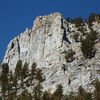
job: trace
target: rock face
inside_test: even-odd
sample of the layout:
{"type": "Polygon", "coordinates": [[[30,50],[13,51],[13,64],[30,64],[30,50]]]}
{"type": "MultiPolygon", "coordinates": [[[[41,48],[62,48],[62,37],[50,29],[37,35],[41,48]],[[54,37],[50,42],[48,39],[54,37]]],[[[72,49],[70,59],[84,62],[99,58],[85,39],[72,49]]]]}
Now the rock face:
{"type": "MultiPolygon", "coordinates": [[[[100,79],[100,41],[99,39],[95,46],[97,48],[97,52],[95,57],[91,59],[87,60],[85,60],[82,53],[80,48],[81,44],[80,42],[75,42],[74,38],[73,40],[73,35],[75,32],[79,32],[77,33],[82,34],[76,27],[75,29],[75,25],[67,22],[63,19],[62,15],[58,13],[53,13],[47,16],[41,16],[37,17],[35,21],[34,20],[34,25],[32,29],[31,30],[27,29],[26,30],[25,32],[21,34],[17,37],[12,40],[9,44],[4,58],[3,63],[8,63],[10,70],[14,70],[17,62],[20,58],[24,64],[25,62],[29,63],[29,67],[31,66],[33,62],[36,62],[38,68],[42,68],[43,70],[44,77],[45,79],[43,83],[44,90],[49,90],[53,93],[56,88],[57,83],[58,84],[62,84],[64,88],[64,93],[67,93],[73,91],[73,92],[77,91],[77,90],[79,86],[83,86],[88,92],[89,90],[93,91],[93,89],[94,89],[92,85],[88,85],[92,82],[97,78],[100,79]],[[71,49],[75,52],[74,56],[74,60],[71,62],[66,63],[65,57],[66,53],[64,52],[69,50],[71,49]]],[[[99,23],[98,28],[95,24],[93,28],[99,32],[100,32],[100,25],[99,23]]],[[[86,31],[88,34],[89,30],[87,25],[84,26],[88,29],[86,31]]]]}
{"type": "Polygon", "coordinates": [[[31,31],[27,29],[24,33],[17,37],[13,40],[12,40],[8,46],[6,54],[3,62],[7,62],[12,70],[12,65],[15,69],[16,63],[19,59],[20,59],[25,62],[27,62],[31,65],[34,62],[36,62],[40,68],[43,67],[48,67],[59,62],[64,60],[63,56],[59,55],[64,51],[63,42],[63,37],[64,29],[62,23],[63,23],[63,19],[61,15],[59,13],[55,13],[48,16],[41,16],[37,17],[35,21],[34,20],[34,25],[31,31]]]}

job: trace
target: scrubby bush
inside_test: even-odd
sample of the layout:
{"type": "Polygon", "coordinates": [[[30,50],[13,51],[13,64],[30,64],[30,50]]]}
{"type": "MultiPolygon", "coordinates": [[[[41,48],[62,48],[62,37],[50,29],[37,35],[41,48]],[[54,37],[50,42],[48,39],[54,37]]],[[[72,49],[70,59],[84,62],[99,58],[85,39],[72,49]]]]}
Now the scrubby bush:
{"type": "Polygon", "coordinates": [[[74,57],[74,53],[75,54],[73,50],[71,49],[67,51],[65,57],[66,61],[69,62],[73,61],[74,57]]]}
{"type": "Polygon", "coordinates": [[[63,88],[61,84],[60,83],[57,87],[56,91],[54,92],[51,98],[51,100],[61,100],[63,97],[63,88]]]}
{"type": "Polygon", "coordinates": [[[25,90],[24,90],[16,100],[33,100],[31,94],[27,92],[29,91],[25,90]]]}
{"type": "Polygon", "coordinates": [[[82,25],[80,24],[84,22],[83,21],[82,17],[79,17],[74,19],[75,23],[75,27],[78,27],[82,25]]]}
{"type": "Polygon", "coordinates": [[[67,17],[66,20],[67,22],[71,22],[71,18],[69,17],[67,17]]]}
{"type": "Polygon", "coordinates": [[[85,58],[87,59],[91,58],[95,56],[95,51],[96,51],[94,47],[95,43],[96,38],[97,40],[97,32],[92,29],[91,28],[91,32],[88,34],[87,35],[85,39],[82,39],[81,45],[81,49],[85,58]]]}
{"type": "Polygon", "coordinates": [[[79,34],[77,31],[76,33],[74,33],[73,37],[75,40],[75,42],[78,42],[79,34]]]}
{"type": "Polygon", "coordinates": [[[95,87],[94,96],[95,100],[100,100],[100,83],[97,79],[95,83],[95,87]]]}
{"type": "Polygon", "coordinates": [[[87,21],[89,27],[93,26],[92,25],[92,22],[96,20],[95,19],[96,14],[92,13],[91,13],[88,18],[87,21]]]}

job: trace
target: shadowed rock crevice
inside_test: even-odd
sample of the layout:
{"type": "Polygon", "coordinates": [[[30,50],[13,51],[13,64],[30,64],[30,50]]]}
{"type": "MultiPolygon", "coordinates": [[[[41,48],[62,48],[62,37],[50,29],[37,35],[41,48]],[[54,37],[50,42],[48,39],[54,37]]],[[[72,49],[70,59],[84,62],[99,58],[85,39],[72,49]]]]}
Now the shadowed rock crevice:
{"type": "MultiPolygon", "coordinates": [[[[64,22],[62,17],[61,21],[62,25],[61,28],[64,29],[63,37],[63,41],[64,40],[70,44],[72,43],[69,41],[67,36],[66,35],[66,30],[63,24],[64,22]]],[[[66,26],[67,26],[67,25],[66,24],[66,26]]]]}
{"type": "Polygon", "coordinates": [[[20,58],[20,47],[19,40],[17,39],[18,50],[19,60],[20,58]]]}

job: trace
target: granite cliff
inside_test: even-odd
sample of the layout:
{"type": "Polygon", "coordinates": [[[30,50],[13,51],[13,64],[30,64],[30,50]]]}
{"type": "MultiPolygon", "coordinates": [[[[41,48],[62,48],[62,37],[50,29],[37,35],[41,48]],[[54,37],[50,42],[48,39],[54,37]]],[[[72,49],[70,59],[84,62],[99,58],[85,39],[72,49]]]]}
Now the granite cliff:
{"type": "MultiPolygon", "coordinates": [[[[73,91],[73,92],[77,91],[78,87],[81,86],[87,91],[92,92],[94,89],[93,85],[90,84],[95,81],[97,77],[100,81],[100,23],[96,24],[95,24],[91,27],[98,32],[99,32],[98,38],[96,43],[95,44],[96,52],[95,56],[91,59],[85,59],[82,52],[80,48],[81,46],[81,42],[75,42],[75,40],[73,37],[74,33],[78,32],[80,34],[79,39],[82,34],[81,31],[80,32],[78,28],[76,28],[74,24],[69,23],[66,21],[64,19],[60,13],[53,13],[47,16],[41,16],[37,17],[35,21],[32,29],[26,29],[26,31],[13,39],[9,44],[4,58],[2,63],[8,63],[10,70],[14,70],[16,66],[17,60],[21,59],[24,65],[25,62],[29,63],[29,67],[31,66],[33,62],[37,62],[37,68],[41,68],[43,71],[44,81],[42,82],[43,88],[44,86],[43,90],[49,90],[53,93],[56,88],[56,85],[61,83],[64,88],[64,92],[65,94],[70,92],[73,91]],[[66,62],[65,56],[67,51],[68,51],[73,49],[74,53],[74,57],[73,61],[69,62],[66,62]]],[[[90,31],[87,24],[84,24],[86,25],[82,26],[86,28],[85,32],[87,35],[90,31]]]]}

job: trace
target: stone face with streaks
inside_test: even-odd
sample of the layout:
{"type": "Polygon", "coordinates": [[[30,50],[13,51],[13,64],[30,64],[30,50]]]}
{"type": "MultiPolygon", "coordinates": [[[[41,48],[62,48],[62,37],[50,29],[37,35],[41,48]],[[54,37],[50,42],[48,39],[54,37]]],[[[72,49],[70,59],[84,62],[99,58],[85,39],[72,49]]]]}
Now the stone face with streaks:
{"type": "MultiPolygon", "coordinates": [[[[58,84],[62,84],[64,88],[64,92],[65,94],[72,91],[74,92],[77,91],[78,87],[81,86],[86,89],[87,89],[93,87],[88,84],[92,82],[97,78],[100,79],[100,45],[100,41],[99,39],[95,46],[97,50],[95,57],[91,59],[87,60],[85,60],[81,51],[80,46],[81,48],[81,43],[79,42],[75,42],[74,38],[73,40],[73,35],[75,32],[79,32],[80,36],[82,34],[75,26],[74,24],[69,23],[65,21],[60,13],[53,13],[47,16],[41,16],[37,17],[35,21],[32,29],[26,29],[26,31],[25,32],[20,34],[19,36],[14,38],[9,44],[7,48],[7,50],[5,56],[3,60],[3,63],[8,63],[10,70],[14,70],[16,66],[17,61],[20,59],[21,59],[24,65],[25,62],[29,63],[29,67],[31,67],[32,63],[35,62],[37,63],[37,67],[40,68],[42,68],[43,71],[44,81],[42,82],[43,88],[44,86],[43,90],[49,90],[53,93],[55,91],[57,83],[58,84]],[[66,53],[64,52],[69,50],[71,49],[75,52],[74,56],[74,60],[71,62],[66,62],[65,57],[66,53]]],[[[100,24],[93,26],[93,29],[98,31],[99,33],[100,31],[100,24]]],[[[87,31],[86,31],[88,34],[89,30],[86,23],[87,31]]],[[[93,88],[90,90],[92,91],[94,89],[93,88]]]]}

